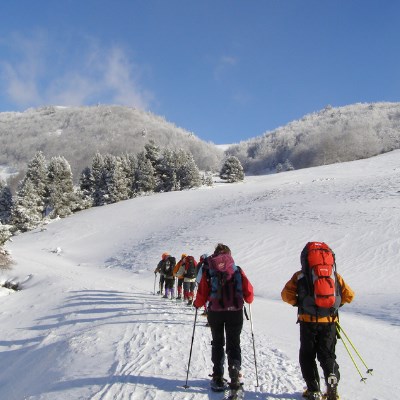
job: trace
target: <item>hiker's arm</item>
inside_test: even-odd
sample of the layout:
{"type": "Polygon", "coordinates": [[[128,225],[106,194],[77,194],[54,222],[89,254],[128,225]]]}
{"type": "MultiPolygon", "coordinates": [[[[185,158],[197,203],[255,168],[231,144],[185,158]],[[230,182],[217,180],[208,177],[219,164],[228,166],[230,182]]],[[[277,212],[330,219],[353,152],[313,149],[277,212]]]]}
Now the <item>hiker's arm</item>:
{"type": "Polygon", "coordinates": [[[193,304],[195,308],[199,308],[205,305],[208,299],[210,290],[207,280],[206,276],[206,272],[204,271],[197,290],[196,298],[193,304]]]}
{"type": "Polygon", "coordinates": [[[243,297],[245,301],[245,302],[250,304],[253,302],[254,298],[254,290],[252,285],[243,271],[241,269],[242,281],[242,285],[243,297]]]}
{"type": "Polygon", "coordinates": [[[354,291],[350,288],[339,274],[337,274],[338,280],[341,287],[342,293],[341,305],[345,304],[346,303],[351,303],[355,295],[354,291]]]}
{"type": "Polygon", "coordinates": [[[297,288],[298,272],[296,272],[292,277],[286,284],[281,293],[281,296],[282,300],[292,305],[292,306],[296,306],[297,302],[297,288]]]}

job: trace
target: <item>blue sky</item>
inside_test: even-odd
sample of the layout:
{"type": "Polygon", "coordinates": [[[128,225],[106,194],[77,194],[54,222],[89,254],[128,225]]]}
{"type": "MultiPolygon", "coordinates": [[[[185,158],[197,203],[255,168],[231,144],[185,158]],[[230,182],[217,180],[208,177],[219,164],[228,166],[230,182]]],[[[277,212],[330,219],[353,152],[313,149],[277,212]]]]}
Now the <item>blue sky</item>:
{"type": "Polygon", "coordinates": [[[393,0],[167,0],[2,0],[0,4],[0,111],[19,111],[44,105],[71,105],[120,104],[138,107],[164,117],[169,121],[194,133],[202,139],[219,144],[236,142],[258,136],[328,105],[341,106],[359,102],[400,101],[400,1],[393,0]]]}

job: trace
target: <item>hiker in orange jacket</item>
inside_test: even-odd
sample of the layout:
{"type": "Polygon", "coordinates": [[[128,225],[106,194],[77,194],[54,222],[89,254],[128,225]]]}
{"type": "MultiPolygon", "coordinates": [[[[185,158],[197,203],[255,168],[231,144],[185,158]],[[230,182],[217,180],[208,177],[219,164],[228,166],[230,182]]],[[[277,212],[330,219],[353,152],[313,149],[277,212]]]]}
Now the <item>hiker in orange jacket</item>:
{"type": "MultiPolygon", "coordinates": [[[[310,310],[310,299],[314,299],[314,294],[307,293],[307,304],[305,304],[304,290],[309,291],[308,287],[312,287],[313,283],[308,281],[306,270],[308,243],[304,248],[301,255],[302,269],[294,274],[284,287],[281,293],[282,300],[295,307],[298,307],[298,322],[300,325],[300,343],[299,360],[302,374],[307,386],[307,388],[302,396],[310,400],[319,400],[325,398],[339,398],[337,391],[337,384],[340,379],[339,366],[336,361],[335,349],[337,340],[337,330],[336,321],[338,321],[338,314],[336,309],[331,315],[323,315],[319,316],[318,313],[309,313],[306,311],[310,310]],[[316,362],[315,357],[317,357],[323,371],[328,392],[330,397],[326,394],[323,398],[320,388],[320,379],[316,362]],[[329,380],[333,377],[334,384],[328,384],[329,380]]],[[[335,278],[339,284],[340,306],[346,303],[350,303],[354,297],[354,292],[346,283],[340,275],[335,272],[335,278]]],[[[328,246],[321,242],[311,242],[326,246],[333,256],[333,265],[335,265],[334,254],[328,246]]],[[[314,301],[313,308],[318,310],[315,304],[315,300],[311,300],[314,301]]]]}
{"type": "Polygon", "coordinates": [[[186,259],[187,254],[183,253],[181,256],[181,258],[177,263],[174,268],[173,273],[174,277],[177,278],[177,295],[176,300],[181,300],[182,298],[182,290],[184,279],[184,268],[183,264],[185,257],[186,259]]]}

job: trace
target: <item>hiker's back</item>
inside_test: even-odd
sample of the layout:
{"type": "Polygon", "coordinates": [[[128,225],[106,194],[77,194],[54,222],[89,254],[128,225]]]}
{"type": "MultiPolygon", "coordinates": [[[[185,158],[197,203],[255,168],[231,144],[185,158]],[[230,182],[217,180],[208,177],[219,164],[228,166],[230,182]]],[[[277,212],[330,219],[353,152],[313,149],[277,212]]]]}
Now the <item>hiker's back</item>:
{"type": "Polygon", "coordinates": [[[309,242],[304,248],[301,254],[302,275],[298,282],[298,298],[299,314],[305,313],[314,317],[318,320],[319,317],[335,316],[341,303],[341,288],[337,277],[335,259],[335,255],[328,245],[322,242],[309,242]]]}
{"type": "Polygon", "coordinates": [[[165,275],[166,278],[171,279],[173,278],[173,270],[175,266],[175,257],[169,256],[163,261],[162,271],[165,275]]]}
{"type": "Polygon", "coordinates": [[[213,255],[207,259],[208,267],[207,271],[206,271],[211,291],[208,309],[211,311],[235,311],[242,310],[244,304],[242,282],[242,277],[240,267],[236,266],[233,259],[230,254],[223,254],[213,255]]]}

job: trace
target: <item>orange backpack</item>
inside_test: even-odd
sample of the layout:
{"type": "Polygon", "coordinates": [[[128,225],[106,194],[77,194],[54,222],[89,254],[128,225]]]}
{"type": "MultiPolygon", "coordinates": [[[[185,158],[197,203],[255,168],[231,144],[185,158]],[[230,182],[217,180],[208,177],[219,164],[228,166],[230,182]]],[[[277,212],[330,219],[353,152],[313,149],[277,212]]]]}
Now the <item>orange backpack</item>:
{"type": "Polygon", "coordinates": [[[298,291],[299,301],[299,311],[308,314],[323,317],[336,315],[341,302],[341,289],[337,277],[336,271],[335,256],[333,252],[327,244],[322,242],[309,242],[304,248],[301,254],[301,261],[304,280],[299,279],[298,291]]]}

